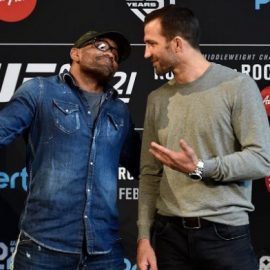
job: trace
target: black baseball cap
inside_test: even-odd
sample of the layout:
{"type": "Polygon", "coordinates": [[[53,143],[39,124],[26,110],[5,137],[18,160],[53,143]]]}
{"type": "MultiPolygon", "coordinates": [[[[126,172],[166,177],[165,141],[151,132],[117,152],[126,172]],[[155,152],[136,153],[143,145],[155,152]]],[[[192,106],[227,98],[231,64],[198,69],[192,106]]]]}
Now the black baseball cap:
{"type": "Polygon", "coordinates": [[[114,31],[101,32],[93,31],[88,31],[80,37],[75,42],[73,46],[75,48],[81,48],[88,42],[93,39],[98,38],[108,38],[112,40],[117,44],[119,53],[119,57],[120,61],[127,59],[130,53],[131,49],[130,43],[124,35],[118,32],[114,31]]]}

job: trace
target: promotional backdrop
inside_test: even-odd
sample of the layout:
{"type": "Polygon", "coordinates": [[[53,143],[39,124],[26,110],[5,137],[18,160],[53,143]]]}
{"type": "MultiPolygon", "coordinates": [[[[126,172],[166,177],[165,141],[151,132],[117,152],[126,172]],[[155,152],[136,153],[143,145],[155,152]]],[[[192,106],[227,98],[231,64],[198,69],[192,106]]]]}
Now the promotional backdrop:
{"type": "MultiPolygon", "coordinates": [[[[121,64],[119,71],[115,74],[112,83],[119,93],[121,99],[128,104],[137,130],[142,133],[147,94],[168,80],[172,78],[172,73],[161,76],[156,76],[150,63],[144,59],[143,26],[144,15],[151,11],[169,4],[181,4],[191,8],[200,19],[202,31],[201,49],[207,60],[228,66],[249,75],[257,82],[262,94],[262,100],[270,117],[270,33],[268,22],[270,11],[270,0],[210,0],[206,1],[186,0],[94,0],[88,1],[78,0],[74,1],[10,0],[0,0],[0,109],[6,105],[18,87],[25,81],[36,76],[46,76],[57,74],[69,66],[69,51],[73,43],[80,35],[89,30],[117,30],[126,35],[132,44],[132,52],[130,58],[121,64]]],[[[14,249],[18,231],[19,218],[27,192],[28,178],[25,168],[25,146],[22,138],[18,138],[10,145],[0,150],[0,269],[9,270],[9,265],[11,254],[14,249]]],[[[125,261],[127,270],[136,270],[135,258],[137,230],[136,226],[138,190],[138,179],[134,179],[125,168],[120,167],[118,181],[118,201],[120,213],[121,233],[126,252],[125,261]]],[[[253,199],[256,209],[250,216],[252,238],[260,264],[260,270],[270,269],[270,221],[269,217],[270,203],[270,182],[268,178],[254,181],[253,199]]]]}

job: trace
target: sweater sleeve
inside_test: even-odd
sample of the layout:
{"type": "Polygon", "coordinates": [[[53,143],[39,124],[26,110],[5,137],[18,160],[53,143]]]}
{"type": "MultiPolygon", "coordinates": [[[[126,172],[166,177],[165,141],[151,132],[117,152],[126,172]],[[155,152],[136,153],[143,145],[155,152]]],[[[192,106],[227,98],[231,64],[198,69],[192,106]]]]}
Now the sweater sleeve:
{"type": "Polygon", "coordinates": [[[203,177],[210,178],[216,181],[222,181],[226,182],[239,180],[256,179],[262,178],[270,174],[270,133],[268,120],[260,92],[255,82],[251,78],[243,76],[238,89],[236,89],[234,103],[232,107],[231,122],[236,138],[241,146],[241,151],[235,152],[231,154],[223,156],[218,156],[208,160],[205,160],[205,168],[203,177]]]}
{"type": "Polygon", "coordinates": [[[161,179],[163,168],[162,164],[150,154],[149,150],[149,146],[151,141],[159,142],[158,140],[157,131],[155,127],[155,112],[154,105],[151,100],[150,95],[148,99],[145,118],[144,123],[144,129],[142,142],[141,159],[141,165],[139,187],[138,219],[137,223],[139,232],[138,239],[150,239],[150,229],[153,222],[156,209],[156,201],[159,194],[159,184],[161,179]]]}

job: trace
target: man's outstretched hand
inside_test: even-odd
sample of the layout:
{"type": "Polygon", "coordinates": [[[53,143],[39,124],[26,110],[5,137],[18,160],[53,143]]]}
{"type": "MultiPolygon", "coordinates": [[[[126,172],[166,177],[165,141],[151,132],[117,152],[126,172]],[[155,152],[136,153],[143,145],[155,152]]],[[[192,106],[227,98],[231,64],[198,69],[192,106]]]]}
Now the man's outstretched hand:
{"type": "Polygon", "coordinates": [[[198,158],[193,149],[186,143],[184,139],[180,139],[179,141],[179,145],[181,149],[177,152],[169,149],[158,144],[154,142],[151,142],[149,151],[159,160],[165,165],[171,168],[172,169],[185,173],[189,173],[195,170],[196,166],[198,162],[198,158]]]}

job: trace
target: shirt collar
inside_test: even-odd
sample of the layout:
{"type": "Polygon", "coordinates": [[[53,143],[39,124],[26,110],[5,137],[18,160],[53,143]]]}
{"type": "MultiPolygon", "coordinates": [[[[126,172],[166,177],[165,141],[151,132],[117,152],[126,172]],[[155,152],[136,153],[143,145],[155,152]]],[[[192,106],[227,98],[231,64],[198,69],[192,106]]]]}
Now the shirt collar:
{"type": "MultiPolygon", "coordinates": [[[[71,73],[66,69],[62,72],[64,73],[59,74],[59,76],[62,81],[67,83],[70,87],[80,89],[71,73]]],[[[106,84],[104,87],[104,93],[106,93],[106,96],[107,98],[111,96],[111,97],[116,98],[118,96],[118,92],[109,84],[106,84]]]]}

